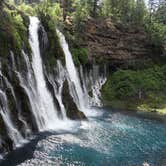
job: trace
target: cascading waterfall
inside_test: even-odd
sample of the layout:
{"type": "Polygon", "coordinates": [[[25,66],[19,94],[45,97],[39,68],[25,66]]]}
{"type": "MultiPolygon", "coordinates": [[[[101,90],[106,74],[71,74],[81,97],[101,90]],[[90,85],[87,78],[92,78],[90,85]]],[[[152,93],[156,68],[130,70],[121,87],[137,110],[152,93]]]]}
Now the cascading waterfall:
{"type": "MultiPolygon", "coordinates": [[[[67,130],[73,127],[73,123],[67,119],[65,109],[63,105],[61,97],[58,96],[61,95],[61,85],[58,91],[55,91],[55,94],[61,108],[63,119],[59,119],[57,113],[58,115],[57,107],[56,109],[56,105],[54,102],[53,97],[47,88],[45,79],[43,69],[42,59],[40,53],[39,42],[38,31],[40,22],[39,21],[37,17],[30,17],[30,24],[29,28],[30,36],[29,41],[32,51],[32,67],[34,75],[35,81],[35,85],[33,81],[29,82],[31,92],[30,90],[29,92],[29,87],[26,86],[26,82],[21,81],[29,96],[31,102],[33,114],[34,114],[40,131],[44,130],[48,130],[53,129],[51,130],[59,129],[63,129],[67,130]]],[[[29,62],[26,62],[29,69],[29,77],[31,81],[32,76],[33,77],[31,69],[29,62]]],[[[59,83],[60,85],[63,81],[63,75],[61,76],[60,72],[59,75],[59,83]]],[[[24,54],[26,61],[28,61],[28,57],[24,54]]],[[[55,85],[53,84],[54,89],[55,89],[55,85]]],[[[52,84],[55,81],[51,81],[52,84]]]]}
{"type": "Polygon", "coordinates": [[[23,144],[24,140],[23,138],[17,129],[14,125],[11,119],[9,110],[7,98],[5,93],[1,90],[0,91],[0,100],[2,104],[2,106],[0,108],[0,113],[7,128],[8,132],[9,135],[13,142],[15,147],[17,147],[21,145],[22,142],[23,144]]]}
{"type": "Polygon", "coordinates": [[[40,53],[39,43],[38,36],[39,23],[40,23],[37,17],[30,17],[30,24],[29,29],[30,37],[29,41],[32,51],[33,56],[32,57],[32,65],[34,73],[34,75],[36,79],[36,84],[37,88],[39,109],[36,113],[37,113],[40,120],[40,124],[39,128],[42,130],[43,129],[54,129],[57,121],[58,121],[57,112],[57,111],[54,104],[53,99],[51,95],[46,86],[46,84],[43,72],[42,61],[40,53]]]}
{"type": "MultiPolygon", "coordinates": [[[[83,91],[81,87],[81,85],[78,75],[76,68],[73,61],[72,56],[69,50],[68,44],[65,39],[64,35],[57,29],[57,33],[59,37],[61,45],[63,49],[65,55],[66,67],[66,68],[68,72],[70,81],[70,85],[74,84],[74,86],[77,94],[76,98],[75,95],[73,94],[76,92],[72,92],[73,96],[74,97],[75,97],[75,99],[73,99],[77,102],[77,106],[81,109],[79,110],[84,111],[85,109],[86,104],[84,98],[85,97],[83,91]]],[[[69,89],[73,90],[75,89],[71,88],[69,89]]]]}
{"type": "Polygon", "coordinates": [[[83,69],[81,65],[80,68],[80,76],[83,83],[83,86],[84,92],[89,100],[88,101],[91,106],[102,106],[102,103],[100,99],[101,95],[100,90],[102,86],[103,86],[107,79],[106,74],[107,76],[106,71],[106,66],[103,67],[103,69],[104,69],[102,73],[100,73],[100,71],[99,66],[95,65],[93,65],[91,70],[89,72],[85,71],[83,73],[83,69]],[[89,96],[88,91],[91,93],[91,96],[89,96]]]}
{"type": "MultiPolygon", "coordinates": [[[[85,77],[81,70],[80,72],[82,83],[83,84],[81,87],[81,82],[79,76],[79,75],[73,61],[71,53],[69,49],[68,43],[67,43],[63,34],[57,29],[57,33],[60,40],[61,48],[62,46],[65,55],[66,67],[68,74],[69,79],[68,80],[70,87],[71,95],[73,96],[74,100],[77,104],[78,108],[86,114],[86,116],[91,116],[92,109],[89,108],[92,106],[100,106],[101,104],[99,97],[100,97],[100,89],[105,82],[106,81],[106,77],[105,74],[101,78],[99,73],[97,73],[95,79],[92,78],[92,76],[85,77]],[[90,97],[88,94],[87,90],[86,81],[88,79],[90,79],[92,94],[93,92],[93,97],[90,97]],[[100,78],[97,78],[98,77],[100,78]]],[[[93,69],[92,71],[91,75],[93,73],[93,69]]],[[[100,69],[96,70],[99,71],[99,70],[100,69]]]]}
{"type": "Polygon", "coordinates": [[[60,60],[57,60],[57,67],[55,68],[56,74],[57,75],[51,74],[50,73],[48,77],[47,77],[49,81],[52,85],[54,90],[55,95],[58,101],[62,114],[63,121],[64,120],[68,119],[67,118],[66,114],[66,110],[63,104],[62,99],[62,92],[63,84],[65,80],[66,76],[66,72],[63,66],[62,65],[60,60]]]}
{"type": "MultiPolygon", "coordinates": [[[[10,90],[11,93],[15,103],[17,103],[17,101],[14,90],[11,84],[6,77],[2,74],[1,69],[0,71],[0,75],[2,83],[2,86],[0,90],[0,114],[3,120],[8,132],[8,134],[10,138],[13,142],[13,148],[19,147],[20,146],[24,143],[26,142],[26,141],[21,134],[13,122],[11,116],[11,111],[9,107],[9,99],[7,98],[6,91],[7,89],[10,90]],[[6,87],[3,87],[3,83],[4,85],[6,87]],[[3,88],[4,90],[4,91],[2,90],[3,88]]],[[[27,125],[25,121],[23,120],[21,115],[20,115],[18,111],[18,118],[25,126],[27,125]]]]}
{"type": "MultiPolygon", "coordinates": [[[[21,111],[18,106],[17,98],[16,98],[14,90],[11,84],[5,76],[0,72],[0,75],[3,79],[8,89],[10,89],[10,90],[12,94],[13,99],[14,97],[14,102],[16,103],[18,111],[18,118],[24,125],[25,130],[26,130],[25,134],[27,134],[31,133],[31,131],[29,127],[28,126],[28,125],[21,115],[21,111]]],[[[13,69],[16,70],[16,64],[15,66],[14,56],[12,52],[11,51],[12,63],[13,69]]]]}
{"type": "MultiPolygon", "coordinates": [[[[105,77],[101,77],[98,72],[95,77],[90,75],[95,71],[92,70],[89,74],[85,74],[82,70],[78,72],[75,66],[67,43],[63,34],[58,30],[57,31],[60,41],[62,47],[65,55],[66,66],[62,65],[60,60],[57,60],[57,64],[55,68],[49,73],[43,71],[43,64],[40,52],[39,43],[39,37],[38,33],[40,22],[37,17],[30,17],[29,34],[29,43],[31,47],[32,53],[32,61],[29,57],[23,50],[20,56],[16,58],[12,50],[10,53],[10,58],[11,62],[8,67],[7,72],[10,72],[8,76],[2,69],[1,62],[0,65],[0,78],[1,76],[0,85],[0,115],[7,129],[8,135],[13,142],[14,147],[20,146],[25,142],[25,138],[30,136],[34,130],[42,131],[47,130],[74,130],[75,123],[80,123],[71,121],[67,117],[66,112],[67,108],[65,108],[62,96],[63,86],[66,79],[68,82],[69,88],[69,92],[80,111],[84,112],[86,116],[91,115],[92,108],[89,107],[94,106],[100,103],[99,98],[100,94],[99,90],[105,80],[105,77]],[[11,105],[8,106],[9,101],[11,96],[13,104],[14,102],[14,109],[16,109],[16,118],[14,121],[11,111],[13,108],[11,105]],[[88,93],[91,89],[94,97],[90,97],[88,93]],[[24,98],[22,103],[19,100],[22,94],[24,98]],[[24,108],[24,102],[27,103],[28,109],[24,108]],[[6,88],[11,92],[9,97],[6,88]],[[54,93],[51,93],[50,88],[50,84],[54,93]],[[19,86],[21,90],[17,92],[19,86]],[[61,111],[61,116],[59,116],[59,111],[61,111]],[[32,114],[28,117],[28,113],[32,114]],[[20,133],[18,129],[22,129],[20,133]],[[45,79],[45,78],[47,78],[47,83],[45,79]],[[22,112],[24,111],[30,111],[28,112],[22,112]],[[33,121],[31,125],[31,120],[33,121]]],[[[0,139],[0,146],[1,144],[1,137],[0,139]]]]}

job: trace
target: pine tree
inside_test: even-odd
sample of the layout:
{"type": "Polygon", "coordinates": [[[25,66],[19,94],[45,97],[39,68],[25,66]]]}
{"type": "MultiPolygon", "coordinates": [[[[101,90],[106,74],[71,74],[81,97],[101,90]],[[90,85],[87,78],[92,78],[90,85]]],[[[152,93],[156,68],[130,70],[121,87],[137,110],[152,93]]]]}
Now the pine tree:
{"type": "Polygon", "coordinates": [[[144,23],[144,19],[146,11],[146,8],[144,0],[136,0],[135,9],[134,7],[133,16],[133,21],[135,25],[142,25],[144,23]]]}
{"type": "Polygon", "coordinates": [[[92,7],[92,12],[91,12],[93,17],[96,17],[98,13],[97,14],[98,4],[99,0],[93,0],[92,7]]]}

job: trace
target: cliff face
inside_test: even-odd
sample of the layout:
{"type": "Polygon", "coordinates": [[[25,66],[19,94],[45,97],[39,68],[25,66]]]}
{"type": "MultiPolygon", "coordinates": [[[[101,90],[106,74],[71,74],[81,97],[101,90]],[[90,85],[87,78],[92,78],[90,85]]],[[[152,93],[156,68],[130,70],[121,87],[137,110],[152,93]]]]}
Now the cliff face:
{"type": "Polygon", "coordinates": [[[84,22],[84,31],[83,35],[84,43],[88,48],[90,55],[91,58],[95,58],[100,59],[102,58],[113,61],[124,62],[127,60],[132,60],[147,59],[151,53],[149,48],[147,44],[147,39],[146,35],[144,31],[140,29],[134,29],[122,26],[121,24],[115,23],[110,19],[104,19],[106,20],[98,19],[93,19],[91,18],[84,22]]]}

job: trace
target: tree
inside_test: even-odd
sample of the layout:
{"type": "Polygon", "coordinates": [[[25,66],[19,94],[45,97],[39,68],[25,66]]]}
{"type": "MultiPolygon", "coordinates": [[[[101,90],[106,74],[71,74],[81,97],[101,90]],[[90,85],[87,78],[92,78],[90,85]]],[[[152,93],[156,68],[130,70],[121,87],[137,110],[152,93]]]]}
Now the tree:
{"type": "Polygon", "coordinates": [[[106,16],[107,16],[107,17],[112,15],[113,14],[109,11],[111,11],[111,7],[110,2],[109,0],[103,0],[102,8],[102,12],[101,15],[106,16]]]}
{"type": "Polygon", "coordinates": [[[82,25],[81,27],[82,20],[83,20],[89,16],[90,14],[90,9],[91,9],[90,7],[89,0],[83,0],[85,1],[81,0],[74,0],[73,3],[72,8],[73,6],[74,12],[73,11],[74,20],[75,30],[79,32],[82,31],[82,25]]]}
{"type": "Polygon", "coordinates": [[[104,0],[103,3],[102,14],[105,16],[112,16],[116,19],[121,21],[125,23],[131,22],[131,18],[132,14],[135,4],[135,0],[104,0]]]}
{"type": "Polygon", "coordinates": [[[154,15],[154,16],[157,21],[166,25],[166,1],[160,1],[159,4],[159,6],[157,10],[154,15]]]}
{"type": "Polygon", "coordinates": [[[63,10],[63,19],[65,22],[66,18],[66,17],[71,10],[72,4],[72,0],[60,0],[61,6],[63,10]]]}
{"type": "Polygon", "coordinates": [[[138,26],[139,25],[143,25],[144,24],[144,20],[146,13],[146,8],[144,0],[136,0],[136,2],[135,7],[133,11],[132,18],[134,20],[132,20],[134,24],[138,26]]]}
{"type": "Polygon", "coordinates": [[[105,0],[103,1],[102,14],[105,16],[113,16],[115,18],[119,18],[120,14],[120,6],[121,0],[105,0]]]}
{"type": "Polygon", "coordinates": [[[150,24],[153,20],[153,15],[157,8],[158,4],[159,3],[155,0],[149,0],[148,4],[149,8],[149,18],[150,24]]]}
{"type": "Polygon", "coordinates": [[[96,17],[97,15],[97,11],[98,7],[99,3],[98,5],[99,1],[100,0],[93,0],[92,7],[92,12],[91,12],[93,17],[96,17]]]}
{"type": "Polygon", "coordinates": [[[135,0],[120,0],[119,8],[120,10],[120,17],[122,21],[122,22],[126,23],[130,23],[132,21],[131,16],[132,18],[132,14],[135,4],[135,0]]]}

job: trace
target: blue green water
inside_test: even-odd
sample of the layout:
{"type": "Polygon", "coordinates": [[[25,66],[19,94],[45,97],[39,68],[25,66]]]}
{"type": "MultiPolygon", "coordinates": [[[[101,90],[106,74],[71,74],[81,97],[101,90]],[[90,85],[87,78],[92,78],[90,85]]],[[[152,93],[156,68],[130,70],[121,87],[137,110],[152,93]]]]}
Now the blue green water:
{"type": "Polygon", "coordinates": [[[148,117],[140,116],[136,114],[135,115],[128,113],[123,114],[120,112],[114,112],[110,110],[97,117],[90,118],[89,121],[85,121],[81,123],[76,123],[75,128],[75,132],[67,132],[53,133],[40,140],[34,145],[29,145],[19,153],[19,149],[15,157],[9,157],[2,165],[7,165],[12,159],[12,164],[17,163],[17,159],[23,156],[23,152],[26,157],[26,152],[30,153],[30,149],[33,149],[33,153],[25,158],[20,165],[29,166],[37,165],[46,166],[53,166],[58,165],[67,166],[71,165],[78,166],[141,166],[145,162],[149,163],[150,166],[166,166],[166,123],[148,117]]]}

